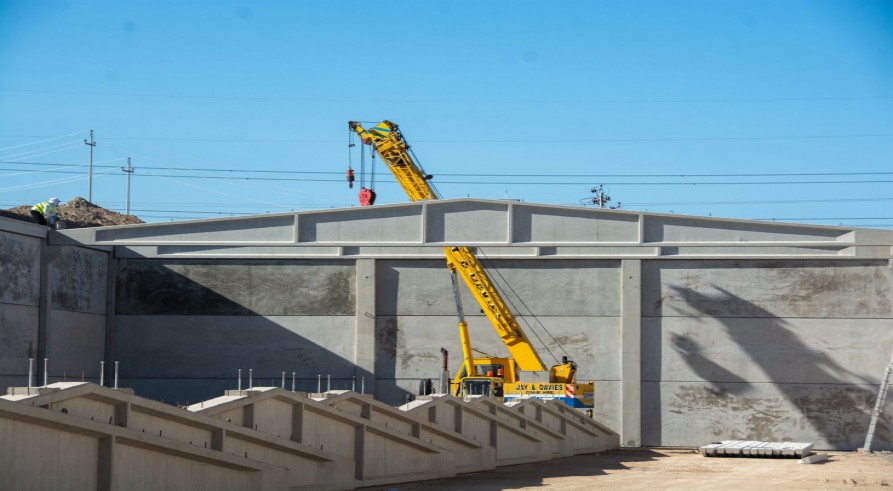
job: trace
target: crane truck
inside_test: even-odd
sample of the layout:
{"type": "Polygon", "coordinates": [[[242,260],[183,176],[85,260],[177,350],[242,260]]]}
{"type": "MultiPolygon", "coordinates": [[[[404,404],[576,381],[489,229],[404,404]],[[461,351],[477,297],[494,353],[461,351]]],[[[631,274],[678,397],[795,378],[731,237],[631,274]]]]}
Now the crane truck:
{"type": "MultiPolygon", "coordinates": [[[[463,365],[454,378],[455,394],[459,396],[480,396],[501,397],[506,401],[525,398],[558,399],[575,408],[593,408],[594,386],[592,382],[580,383],[576,381],[576,364],[564,356],[559,364],[547,367],[493,283],[472,248],[464,246],[448,246],[443,248],[447,266],[452,274],[453,288],[459,319],[458,325],[463,356],[463,365]],[[457,277],[461,277],[509,352],[509,357],[474,356],[459,296],[457,277]],[[522,380],[522,372],[548,372],[548,380],[522,380]]],[[[432,178],[413,160],[410,149],[397,124],[386,120],[367,129],[355,121],[349,122],[349,128],[358,135],[363,145],[370,145],[388,167],[411,201],[440,199],[430,182],[432,178]]]]}

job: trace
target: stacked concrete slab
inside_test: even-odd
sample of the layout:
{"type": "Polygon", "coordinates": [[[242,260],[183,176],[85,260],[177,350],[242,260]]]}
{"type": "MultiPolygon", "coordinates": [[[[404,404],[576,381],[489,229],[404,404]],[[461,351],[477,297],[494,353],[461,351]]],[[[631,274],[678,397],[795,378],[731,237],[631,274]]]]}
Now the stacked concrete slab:
{"type": "Polygon", "coordinates": [[[774,442],[752,441],[725,440],[721,442],[704,445],[699,448],[699,453],[706,456],[760,457],[804,458],[811,453],[813,444],[804,442],[774,442]]]}
{"type": "Polygon", "coordinates": [[[187,407],[176,407],[89,383],[55,383],[44,387],[15,389],[0,402],[0,475],[8,489],[210,489],[239,490],[324,489],[337,490],[449,477],[459,473],[479,471],[510,464],[540,462],[560,457],[618,448],[618,436],[575,411],[534,400],[513,408],[489,399],[462,400],[446,395],[399,409],[347,390],[309,396],[279,388],[257,388],[234,392],[187,407]]]}

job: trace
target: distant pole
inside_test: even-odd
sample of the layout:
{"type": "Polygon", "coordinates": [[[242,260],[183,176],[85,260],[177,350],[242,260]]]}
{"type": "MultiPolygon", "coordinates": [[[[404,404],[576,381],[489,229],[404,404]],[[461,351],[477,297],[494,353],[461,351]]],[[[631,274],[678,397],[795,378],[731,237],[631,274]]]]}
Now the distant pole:
{"type": "Polygon", "coordinates": [[[130,215],[130,189],[131,175],[133,172],[131,165],[131,159],[132,158],[128,157],[127,162],[127,167],[125,168],[122,167],[122,170],[127,173],[127,180],[126,203],[126,208],[125,215],[130,215]]]}
{"type": "Polygon", "coordinates": [[[90,131],[90,139],[89,143],[85,138],[84,143],[90,147],[89,173],[88,176],[88,201],[92,203],[92,178],[93,156],[93,147],[97,146],[94,140],[94,136],[92,128],[90,131]]]}

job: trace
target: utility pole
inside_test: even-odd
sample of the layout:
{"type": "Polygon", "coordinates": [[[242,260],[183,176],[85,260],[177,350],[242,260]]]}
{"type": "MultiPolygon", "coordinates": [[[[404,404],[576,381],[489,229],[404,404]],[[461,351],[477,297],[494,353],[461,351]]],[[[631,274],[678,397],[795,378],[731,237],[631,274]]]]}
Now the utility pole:
{"type": "Polygon", "coordinates": [[[93,148],[96,144],[93,137],[93,131],[91,128],[90,133],[90,139],[89,143],[85,138],[84,143],[90,147],[89,173],[88,176],[88,201],[92,204],[92,178],[93,156],[93,148]]]}
{"type": "Polygon", "coordinates": [[[127,181],[126,204],[126,208],[125,215],[130,215],[130,187],[131,175],[134,171],[131,166],[131,159],[132,158],[128,157],[127,162],[127,168],[122,167],[122,171],[127,172],[127,181]]]}
{"type": "MultiPolygon", "coordinates": [[[[587,201],[598,206],[600,208],[606,208],[609,201],[611,201],[611,197],[605,194],[603,185],[599,185],[599,186],[591,188],[591,192],[595,194],[595,196],[586,200],[587,201]]],[[[610,209],[619,209],[622,204],[618,202],[616,206],[611,206],[610,209]]]]}

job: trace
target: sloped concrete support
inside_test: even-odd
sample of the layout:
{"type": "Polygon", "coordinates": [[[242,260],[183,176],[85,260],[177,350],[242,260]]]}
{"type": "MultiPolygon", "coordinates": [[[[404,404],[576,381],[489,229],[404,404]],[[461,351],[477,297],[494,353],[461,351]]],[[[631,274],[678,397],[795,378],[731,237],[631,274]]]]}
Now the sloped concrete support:
{"type": "Polygon", "coordinates": [[[301,489],[341,490],[451,477],[460,472],[474,472],[510,464],[538,462],[569,455],[610,449],[618,446],[617,436],[578,412],[560,404],[529,400],[507,405],[492,399],[461,400],[452,396],[431,397],[398,409],[352,391],[335,391],[313,396],[269,387],[227,392],[224,396],[181,408],[134,396],[128,391],[111,389],[88,383],[58,383],[33,391],[16,391],[0,399],[0,473],[13,489],[189,489],[258,490],[301,489]],[[48,464],[60,472],[41,472],[48,464]]]}
{"type": "Polygon", "coordinates": [[[115,390],[84,383],[56,383],[27,398],[6,396],[0,400],[0,472],[10,489],[125,489],[132,490],[171,489],[273,490],[303,488],[342,490],[353,489],[353,480],[349,474],[353,462],[338,456],[257,431],[115,390]]]}
{"type": "Polygon", "coordinates": [[[352,463],[352,470],[342,470],[342,475],[352,477],[351,487],[383,485],[455,476],[455,467],[452,454],[413,434],[413,420],[394,408],[375,401],[372,397],[346,391],[333,391],[316,400],[301,393],[294,393],[276,388],[255,388],[247,391],[230,391],[224,396],[191,406],[189,410],[217,419],[244,425],[245,408],[251,407],[253,427],[259,432],[268,434],[272,437],[294,440],[297,436],[303,445],[340,456],[352,463]]]}

